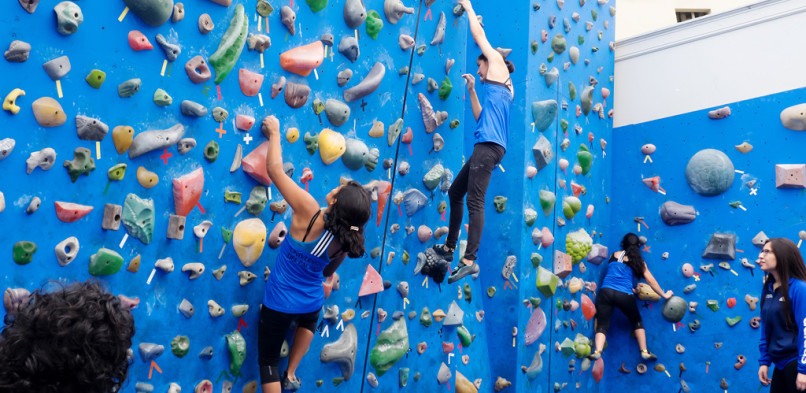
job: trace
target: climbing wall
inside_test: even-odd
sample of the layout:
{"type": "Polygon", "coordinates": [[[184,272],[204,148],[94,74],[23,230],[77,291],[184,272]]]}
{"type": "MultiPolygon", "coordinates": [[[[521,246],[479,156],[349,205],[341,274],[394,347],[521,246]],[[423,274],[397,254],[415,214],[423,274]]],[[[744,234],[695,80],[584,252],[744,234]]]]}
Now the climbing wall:
{"type": "Polygon", "coordinates": [[[680,388],[683,380],[692,391],[732,391],[761,389],[757,376],[759,331],[751,326],[752,318],[759,316],[759,310],[749,304],[760,296],[763,274],[755,263],[764,236],[789,238],[798,244],[806,237],[800,212],[803,208],[802,180],[789,180],[789,173],[777,177],[776,164],[803,164],[801,151],[802,135],[784,126],[783,118],[802,122],[802,109],[784,109],[804,103],[806,91],[800,89],[621,128],[615,131],[613,149],[620,152],[619,164],[613,167],[613,178],[621,179],[612,192],[613,223],[611,240],[630,230],[648,239],[643,256],[664,290],[672,290],[689,304],[698,303],[694,313],[687,310],[678,325],[662,317],[662,302],[639,302],[646,329],[649,348],[658,355],[658,362],[647,363],[648,371],[642,376],[635,371],[640,360],[635,342],[628,334],[629,324],[623,316],[616,317],[608,339],[611,350],[605,352],[605,377],[601,387],[631,386],[647,389],[657,386],[680,388]],[[731,164],[698,166],[694,174],[711,173],[711,179],[725,178],[724,187],[717,187],[717,182],[696,182],[699,189],[715,188],[725,191],[714,196],[705,196],[694,191],[687,180],[687,169],[696,154],[705,149],[714,149],[723,153],[731,164]],[[667,225],[661,215],[663,204],[671,201],[687,206],[674,210],[678,225],[667,225]],[[735,237],[735,245],[729,241],[720,243],[721,247],[709,246],[715,233],[735,237]],[[657,192],[641,182],[658,176],[657,192]],[[694,271],[685,276],[684,264],[690,264],[694,271]],[[778,187],[778,181],[792,183],[792,188],[778,187]],[[632,373],[623,376],[619,371],[621,364],[632,373]],[[738,359],[739,355],[747,360],[744,366],[738,359]],[[636,217],[643,217],[642,224],[635,221],[636,217]]]}

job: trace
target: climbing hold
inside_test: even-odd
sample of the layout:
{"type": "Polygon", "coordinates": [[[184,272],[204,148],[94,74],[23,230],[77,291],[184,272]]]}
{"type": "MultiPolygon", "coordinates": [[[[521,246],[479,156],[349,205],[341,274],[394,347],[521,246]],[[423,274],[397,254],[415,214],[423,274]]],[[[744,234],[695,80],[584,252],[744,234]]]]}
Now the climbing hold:
{"type": "Polygon", "coordinates": [[[729,106],[726,106],[721,108],[713,110],[708,112],[708,117],[712,119],[722,119],[731,115],[731,110],[729,106]]]}
{"type": "Polygon", "coordinates": [[[75,259],[78,253],[79,249],[79,240],[75,237],[68,237],[68,238],[60,242],[56,245],[54,250],[56,255],[57,260],[60,266],[66,266],[75,259]]]}
{"type": "Polygon", "coordinates": [[[806,188],[806,164],[775,164],[776,184],[776,188],[806,188]]]}
{"type": "Polygon", "coordinates": [[[562,34],[557,34],[552,38],[551,45],[552,50],[558,55],[563,53],[566,49],[566,41],[562,34]]]}
{"type": "Polygon", "coordinates": [[[696,153],[689,161],[686,167],[686,179],[690,187],[696,192],[704,196],[713,196],[721,194],[730,188],[734,179],[734,167],[730,159],[723,152],[713,149],[703,149],[696,153]]]}
{"type": "Polygon", "coordinates": [[[291,49],[285,52],[280,55],[280,66],[285,70],[303,76],[307,76],[317,67],[321,64],[324,58],[323,44],[319,39],[309,44],[291,49]]]}
{"type": "MultiPolygon", "coordinates": [[[[544,331],[547,325],[546,315],[542,309],[538,307],[532,309],[533,310],[530,317],[524,334],[525,339],[525,343],[527,346],[537,341],[544,331]]],[[[549,296],[541,289],[539,283],[538,287],[544,295],[549,296]]],[[[556,280],[556,276],[554,276],[555,280],[556,280]]],[[[556,286],[556,281],[554,283],[556,286]]]]}
{"type": "Polygon", "coordinates": [[[378,12],[374,10],[367,11],[366,24],[366,31],[368,36],[373,39],[377,39],[379,33],[383,26],[383,22],[378,12]]]}
{"type": "Polygon", "coordinates": [[[33,254],[37,251],[37,247],[35,243],[28,241],[20,241],[15,243],[13,247],[13,258],[14,262],[20,265],[24,265],[30,263],[33,258],[33,254]]]}
{"type": "MultiPolygon", "coordinates": [[[[178,124],[164,130],[154,130],[142,132],[136,135],[133,140],[129,152],[129,159],[136,158],[146,153],[160,149],[164,149],[177,143],[184,133],[184,125],[178,124]]],[[[124,128],[123,135],[126,135],[124,128]]]]}
{"type": "Polygon", "coordinates": [[[350,108],[345,103],[335,99],[328,99],[324,106],[324,110],[328,119],[334,126],[338,127],[346,123],[350,116],[350,108]]]}
{"type": "Polygon", "coordinates": [[[343,12],[344,21],[350,29],[355,29],[362,24],[363,24],[367,17],[366,9],[362,0],[347,0],[344,5],[343,12]]]}
{"type": "Polygon", "coordinates": [[[201,276],[205,269],[204,265],[201,263],[196,262],[192,263],[188,263],[182,266],[182,272],[189,272],[189,279],[192,280],[197,278],[201,276]]]}
{"type": "Polygon", "coordinates": [[[237,4],[236,8],[227,30],[224,34],[217,49],[209,58],[209,62],[213,67],[216,73],[215,84],[220,84],[233,68],[239,57],[243,49],[247,37],[248,25],[248,19],[245,14],[243,5],[237,4]]]}
{"type": "Polygon", "coordinates": [[[16,114],[20,111],[20,107],[16,105],[16,99],[20,96],[24,96],[25,92],[21,89],[15,88],[6,96],[3,102],[3,109],[10,112],[12,114],[16,114]]]}
{"type": "Polygon", "coordinates": [[[55,99],[48,97],[42,97],[32,102],[32,107],[33,113],[38,124],[43,127],[55,127],[64,124],[66,120],[66,115],[61,106],[55,99]]]}
{"type": "Polygon", "coordinates": [[[241,368],[246,356],[246,343],[244,338],[239,331],[236,330],[225,336],[227,341],[227,346],[231,357],[229,369],[230,373],[234,376],[239,376],[241,368]]]}
{"type": "Polygon", "coordinates": [[[378,375],[381,376],[387,372],[390,368],[408,352],[409,346],[408,336],[405,319],[402,318],[397,320],[388,328],[379,334],[377,340],[370,354],[370,363],[373,367],[378,375]]]}
{"type": "Polygon", "coordinates": [[[98,252],[90,257],[89,269],[89,273],[94,276],[110,275],[118,272],[122,266],[123,262],[123,258],[116,252],[102,247],[98,252]]]}
{"type": "Polygon", "coordinates": [[[213,300],[208,300],[207,304],[208,306],[208,311],[211,317],[219,317],[223,315],[224,315],[225,311],[218,303],[213,300]]]}
{"type": "MultiPolygon", "coordinates": [[[[4,52],[4,58],[9,62],[17,63],[21,63],[27,61],[29,57],[31,48],[30,44],[26,42],[18,40],[14,40],[9,44],[9,48],[4,52]]],[[[36,1],[34,0],[26,0],[29,1],[36,1]]]]}
{"type": "Polygon", "coordinates": [[[141,358],[144,363],[147,363],[153,360],[162,355],[164,351],[164,346],[152,343],[139,343],[138,350],[141,358]]]}
{"type": "Polygon", "coordinates": [[[287,235],[288,231],[286,226],[284,222],[280,221],[275,226],[269,235],[268,243],[270,248],[275,249],[279,248],[282,243],[287,235]]]}
{"type": "Polygon", "coordinates": [[[367,75],[359,84],[344,91],[343,95],[345,102],[351,102],[367,96],[376,90],[380,84],[384,76],[385,76],[386,68],[382,63],[376,62],[367,75]]]}
{"type": "Polygon", "coordinates": [[[734,234],[714,233],[711,238],[701,258],[710,259],[726,259],[735,260],[735,244],[736,238],[734,234]]]}
{"type": "MultiPolygon", "coordinates": [[[[396,24],[406,14],[413,14],[415,10],[411,7],[406,7],[401,0],[385,0],[384,5],[384,12],[387,19],[391,24],[396,24]]],[[[444,33],[444,25],[443,27],[443,35],[444,33]]]]}
{"type": "Polygon", "coordinates": [[[494,389],[497,393],[498,392],[506,388],[507,387],[511,386],[512,383],[504,378],[499,376],[496,380],[494,384],[494,389]]]}
{"type": "Polygon", "coordinates": [[[663,203],[660,210],[661,217],[664,223],[671,226],[686,224],[692,222],[696,217],[697,213],[693,206],[679,204],[673,201],[668,201],[663,203]]]}
{"type": "Polygon", "coordinates": [[[665,319],[673,323],[676,323],[682,320],[685,314],[687,307],[686,301],[682,298],[678,296],[673,296],[667,300],[663,306],[662,310],[662,314],[665,319]]]}
{"type": "Polygon", "coordinates": [[[541,134],[534,146],[532,148],[533,155],[535,159],[535,163],[538,171],[546,167],[553,159],[553,147],[545,136],[541,134]]]}
{"type": "Polygon", "coordinates": [[[130,235],[140,240],[146,245],[150,243],[154,231],[155,217],[154,204],[152,199],[140,199],[137,195],[130,193],[126,198],[123,206],[122,223],[130,235]]]}
{"type": "Polygon", "coordinates": [[[53,8],[57,18],[57,31],[61,34],[66,35],[70,35],[76,32],[78,28],[83,22],[83,14],[80,7],[76,4],[70,1],[62,1],[53,8]]]}
{"type": "Polygon", "coordinates": [[[320,156],[324,164],[328,165],[334,162],[343,155],[346,149],[346,142],[344,137],[341,133],[325,128],[319,134],[318,140],[320,156]]]}
{"type": "Polygon", "coordinates": [[[68,223],[74,222],[82,218],[94,209],[93,207],[66,202],[56,201],[55,206],[57,217],[60,221],[68,223]]]}
{"type": "Polygon", "coordinates": [[[354,371],[355,358],[357,350],[357,332],[354,324],[348,324],[337,341],[324,345],[320,354],[320,361],[324,363],[333,362],[338,364],[345,380],[349,380],[354,371]]]}
{"type": "Polygon", "coordinates": [[[246,203],[246,208],[248,212],[254,215],[259,215],[264,209],[268,201],[267,188],[263,186],[259,185],[254,187],[250,192],[249,198],[246,203]]]}
{"type": "Polygon", "coordinates": [[[256,218],[241,221],[237,224],[233,233],[233,246],[242,264],[246,267],[252,266],[262,253],[266,240],[266,227],[260,219],[256,218]]]}
{"type": "Polygon", "coordinates": [[[780,119],[783,126],[788,129],[796,131],[802,131],[806,130],[806,104],[798,104],[784,109],[780,114],[780,119]]]}
{"type": "Polygon", "coordinates": [[[78,138],[82,140],[97,141],[103,140],[108,131],[108,126],[99,120],[88,117],[87,116],[77,115],[75,119],[78,138]]]}
{"type": "Polygon", "coordinates": [[[171,350],[173,354],[180,358],[184,357],[188,353],[189,349],[189,340],[187,336],[177,335],[172,339],[171,344],[171,350]]]}
{"type": "Polygon", "coordinates": [[[141,166],[138,169],[136,174],[138,182],[142,187],[147,188],[151,188],[157,185],[159,181],[158,175],[155,173],[148,170],[141,166]]]}

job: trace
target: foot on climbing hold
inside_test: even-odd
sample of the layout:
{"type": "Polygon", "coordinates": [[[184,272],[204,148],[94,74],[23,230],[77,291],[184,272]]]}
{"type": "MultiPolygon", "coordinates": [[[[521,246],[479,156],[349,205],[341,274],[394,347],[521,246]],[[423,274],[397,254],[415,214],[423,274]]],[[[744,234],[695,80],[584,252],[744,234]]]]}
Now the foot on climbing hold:
{"type": "Polygon", "coordinates": [[[654,354],[645,349],[641,351],[641,355],[642,359],[650,361],[657,360],[657,356],[654,354]]]}
{"type": "Polygon", "coordinates": [[[449,285],[450,284],[459,280],[465,277],[465,276],[479,273],[480,269],[475,261],[472,265],[467,265],[461,262],[456,268],[452,270],[451,274],[448,280],[449,285]]]}
{"type": "Polygon", "coordinates": [[[293,392],[297,391],[301,386],[301,381],[298,377],[293,381],[290,380],[287,375],[287,372],[284,372],[283,375],[281,385],[283,390],[285,390],[293,392]]]}
{"type": "Polygon", "coordinates": [[[443,244],[437,244],[432,247],[434,251],[437,255],[438,256],[448,262],[452,262],[453,258],[453,254],[455,250],[445,250],[445,245],[443,244]]]}

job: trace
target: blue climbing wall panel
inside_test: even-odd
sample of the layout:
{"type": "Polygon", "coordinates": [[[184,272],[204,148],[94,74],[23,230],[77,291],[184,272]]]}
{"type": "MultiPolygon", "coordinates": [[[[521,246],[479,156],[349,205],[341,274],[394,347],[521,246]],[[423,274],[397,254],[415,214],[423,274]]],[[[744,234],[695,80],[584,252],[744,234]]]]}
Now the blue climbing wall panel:
{"type": "Polygon", "coordinates": [[[652,362],[646,374],[637,376],[635,369],[640,359],[635,341],[628,335],[629,323],[619,314],[608,337],[610,350],[605,351],[606,362],[604,388],[630,386],[646,392],[659,386],[672,386],[677,389],[682,378],[693,391],[732,391],[761,389],[757,376],[759,331],[749,325],[751,318],[759,315],[759,309],[751,310],[744,296],[760,297],[763,272],[742,266],[741,261],[745,257],[753,266],[759,250],[751,241],[761,230],[769,237],[786,237],[799,244],[798,232],[804,229],[801,211],[804,207],[803,190],[775,188],[775,164],[803,164],[802,134],[783,127],[779,117],[783,109],[806,101],[806,90],[800,89],[750,100],[725,104],[731,108],[731,116],[718,120],[709,119],[708,113],[712,108],[618,129],[614,133],[613,149],[620,152],[619,165],[613,167],[613,178],[622,179],[612,193],[613,224],[609,239],[614,248],[623,233],[639,230],[635,217],[644,217],[646,225],[640,227],[640,235],[646,236],[648,250],[643,253],[650,269],[664,290],[670,289],[689,302],[698,302],[695,315],[687,312],[680,325],[674,326],[661,316],[661,303],[640,302],[649,348],[658,355],[658,361],[670,374],[654,371],[652,362]],[[727,192],[708,198],[695,193],[686,181],[685,171],[690,158],[701,149],[718,149],[728,156],[736,170],[734,181],[727,192]],[[702,255],[713,233],[728,233],[736,236],[736,260],[703,259],[702,255]],[[666,226],[659,215],[660,205],[667,201],[693,206],[698,213],[693,223],[677,226],[666,226]],[[642,178],[659,176],[665,194],[655,192],[641,183],[642,178]],[[684,262],[692,265],[699,278],[687,278],[681,273],[684,262]],[[642,145],[652,143],[658,148],[647,160],[641,150],[642,145]],[[733,147],[744,142],[754,146],[746,155],[733,147]],[[741,316],[740,322],[731,328],[725,319],[741,316]],[[719,310],[713,311],[705,305],[708,300],[716,300],[719,310]],[[735,367],[739,355],[745,356],[747,363],[739,369],[735,367]],[[617,372],[622,363],[633,372],[625,376],[617,372]],[[697,320],[702,327],[692,332],[687,326],[697,320]],[[683,288],[696,283],[696,289],[684,295],[683,288]],[[699,266],[712,264],[711,274],[702,270],[699,266]],[[677,343],[686,348],[684,353],[676,352],[677,343]],[[723,378],[730,389],[719,388],[723,378]],[[716,266],[727,261],[729,270],[716,266]],[[728,299],[735,299],[735,306],[729,308],[728,299]],[[730,202],[741,202],[735,208],[730,202]],[[668,251],[668,259],[661,258],[668,251]]]}

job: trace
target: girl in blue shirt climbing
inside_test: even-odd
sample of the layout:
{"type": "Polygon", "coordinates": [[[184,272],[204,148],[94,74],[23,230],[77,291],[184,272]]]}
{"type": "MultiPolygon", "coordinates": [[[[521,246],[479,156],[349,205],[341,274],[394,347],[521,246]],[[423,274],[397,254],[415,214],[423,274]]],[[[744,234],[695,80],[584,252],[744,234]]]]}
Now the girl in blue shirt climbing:
{"type": "Polygon", "coordinates": [[[759,348],[760,352],[758,377],[763,386],[770,385],[770,393],[802,391],[806,389],[806,349],[804,345],[806,324],[806,268],[802,257],[795,243],[788,239],[780,238],[772,238],[765,243],[756,262],[760,265],[761,270],[767,273],[764,282],[761,300],[761,338],[759,348]],[[769,376],[769,365],[774,363],[775,369],[771,380],[769,376]]]}
{"type": "Polygon", "coordinates": [[[273,270],[268,278],[260,313],[258,339],[258,359],[263,393],[279,393],[281,386],[284,390],[297,391],[302,383],[294,374],[312,339],[326,294],[332,286],[332,275],[346,257],[357,258],[364,254],[364,226],[369,219],[371,211],[370,196],[358,182],[351,181],[330,191],[326,196],[327,208],[321,208],[316,200],[299,186],[284,172],[279,131],[279,122],[275,116],[269,116],[264,119],[262,126],[264,134],[268,135],[271,143],[267,153],[266,169],[273,183],[291,207],[293,211],[289,232],[280,248],[273,270]],[[297,323],[286,372],[281,377],[278,367],[282,345],[289,328],[293,321],[297,323]]]}
{"type": "Polygon", "coordinates": [[[482,83],[487,84],[484,105],[481,104],[475,90],[475,77],[470,74],[462,75],[467,84],[473,115],[477,122],[474,151],[457,175],[449,190],[450,208],[449,231],[445,245],[438,244],[433,247],[438,256],[451,263],[459,235],[463,213],[463,200],[467,194],[467,204],[469,215],[467,246],[463,257],[448,279],[448,283],[452,283],[470,274],[474,274],[480,271],[476,259],[484,223],[484,208],[486,191],[494,168],[501,162],[506,150],[510,122],[509,115],[513,101],[514,91],[509,74],[514,72],[514,65],[489,43],[469,0],[460,0],[459,3],[467,13],[471,34],[482,52],[477,61],[478,69],[477,74],[482,83]]]}

